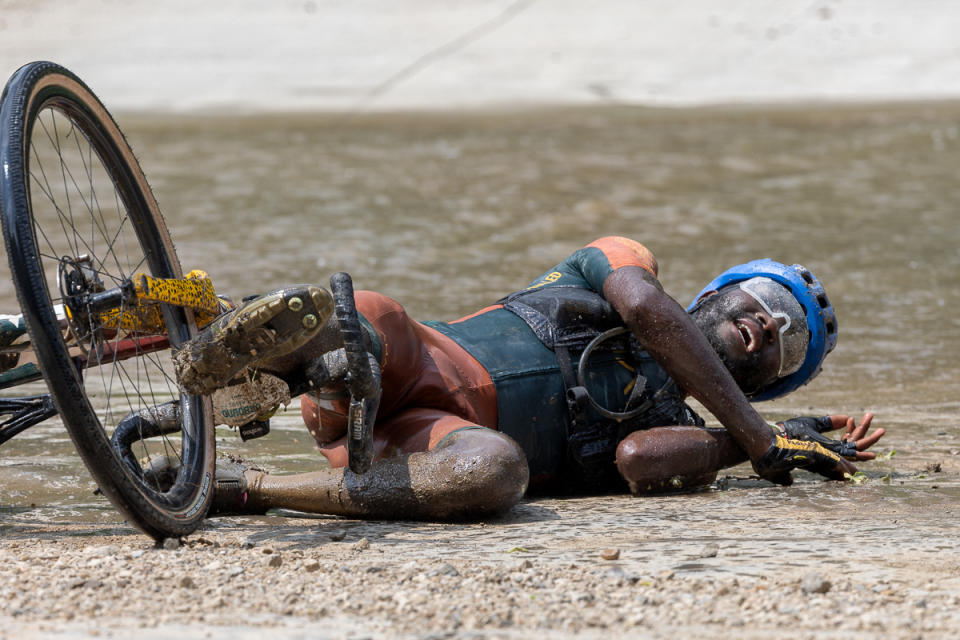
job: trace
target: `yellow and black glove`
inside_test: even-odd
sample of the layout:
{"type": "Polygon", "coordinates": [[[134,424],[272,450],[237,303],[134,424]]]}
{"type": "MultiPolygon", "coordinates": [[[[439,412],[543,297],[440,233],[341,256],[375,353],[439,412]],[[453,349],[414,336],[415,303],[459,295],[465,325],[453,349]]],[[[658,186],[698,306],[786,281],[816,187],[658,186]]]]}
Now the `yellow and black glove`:
{"type": "Polygon", "coordinates": [[[815,442],[827,449],[849,460],[855,460],[858,449],[854,440],[835,440],[822,434],[834,428],[831,421],[830,416],[816,417],[802,416],[786,420],[777,424],[783,431],[779,433],[789,439],[794,439],[809,442],[815,442]]]}
{"type": "Polygon", "coordinates": [[[799,467],[825,476],[839,479],[843,471],[838,471],[838,465],[841,461],[841,457],[816,442],[808,442],[777,435],[775,441],[763,456],[752,464],[754,469],[761,477],[777,484],[787,486],[793,483],[789,472],[799,467]]]}

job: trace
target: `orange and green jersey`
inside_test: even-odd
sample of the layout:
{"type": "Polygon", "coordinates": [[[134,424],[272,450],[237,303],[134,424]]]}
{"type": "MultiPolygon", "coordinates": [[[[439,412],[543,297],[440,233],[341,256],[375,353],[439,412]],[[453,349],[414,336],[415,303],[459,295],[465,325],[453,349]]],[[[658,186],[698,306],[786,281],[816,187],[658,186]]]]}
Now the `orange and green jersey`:
{"type": "MultiPolygon", "coordinates": [[[[497,390],[498,429],[515,439],[526,452],[533,482],[567,475],[570,415],[566,400],[566,387],[558,357],[566,353],[574,372],[586,340],[611,327],[622,325],[622,320],[602,298],[603,284],[612,271],[629,266],[643,268],[656,278],[659,269],[652,253],[638,242],[622,237],[604,237],[577,251],[533,281],[524,289],[481,311],[449,323],[433,322],[424,323],[453,339],[486,368],[497,390]],[[552,317],[546,329],[535,333],[536,318],[552,317]],[[525,317],[522,311],[536,308],[525,317]]],[[[602,407],[618,412],[624,409],[639,380],[648,396],[671,382],[667,375],[651,356],[623,340],[618,348],[599,350],[591,356],[585,384],[591,395],[602,407]]],[[[690,423],[687,407],[676,401],[655,405],[643,426],[690,423]]],[[[593,420],[602,419],[591,410],[593,420]]]]}

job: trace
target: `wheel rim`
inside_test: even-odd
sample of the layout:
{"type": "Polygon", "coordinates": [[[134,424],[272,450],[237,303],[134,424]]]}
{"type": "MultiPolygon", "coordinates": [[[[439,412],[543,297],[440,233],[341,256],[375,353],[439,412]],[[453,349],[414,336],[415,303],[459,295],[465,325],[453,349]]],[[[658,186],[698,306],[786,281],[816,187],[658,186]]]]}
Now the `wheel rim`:
{"type": "MultiPolygon", "coordinates": [[[[149,337],[120,330],[104,331],[90,318],[81,322],[65,310],[61,278],[63,263],[85,261],[87,273],[104,288],[116,288],[140,271],[164,278],[179,275],[179,270],[157,241],[152,217],[143,208],[134,177],[106,169],[102,153],[112,167],[123,166],[114,149],[84,111],[68,98],[53,95],[40,104],[27,128],[27,180],[38,259],[55,313],[62,318],[62,336],[70,354],[83,363],[78,372],[88,405],[108,440],[122,420],[133,412],[149,412],[150,408],[176,400],[185,400],[188,412],[202,411],[198,400],[181,398],[166,351],[154,351],[143,346],[149,337]]],[[[186,419],[184,431],[135,442],[132,449],[137,460],[165,457],[182,464],[185,454],[190,460],[180,468],[194,469],[199,455],[194,419],[186,419]]],[[[188,505],[200,479],[187,480],[182,472],[173,491],[127,466],[128,474],[137,481],[144,496],[168,509],[188,505]]],[[[176,344],[184,338],[185,321],[182,310],[163,308],[167,325],[176,329],[170,340],[176,344]]]]}

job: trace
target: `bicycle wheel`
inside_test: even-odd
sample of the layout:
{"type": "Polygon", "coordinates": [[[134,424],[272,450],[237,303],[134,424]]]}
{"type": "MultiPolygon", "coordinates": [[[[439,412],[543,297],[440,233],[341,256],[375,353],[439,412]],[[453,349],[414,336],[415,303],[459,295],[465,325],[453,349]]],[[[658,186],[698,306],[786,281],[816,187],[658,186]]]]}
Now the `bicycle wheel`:
{"type": "Polygon", "coordinates": [[[0,105],[0,198],[3,229],[13,281],[39,365],[61,417],[77,449],[103,493],[136,526],[156,539],[187,534],[199,526],[209,507],[214,465],[214,430],[209,399],[182,395],[173,376],[166,342],[175,347],[197,333],[192,311],[161,304],[165,336],[151,335],[97,326],[97,314],[81,318],[71,305],[70,292],[82,285],[90,291],[121,290],[137,272],[165,278],[182,276],[175,249],[143,172],[114,120],[91,90],[71,72],[51,62],[34,62],[21,67],[8,81],[0,105]],[[177,401],[180,405],[172,428],[135,438],[133,464],[110,443],[121,419],[177,401]],[[142,468],[145,460],[162,455],[180,466],[175,479],[162,485],[142,468]]]}

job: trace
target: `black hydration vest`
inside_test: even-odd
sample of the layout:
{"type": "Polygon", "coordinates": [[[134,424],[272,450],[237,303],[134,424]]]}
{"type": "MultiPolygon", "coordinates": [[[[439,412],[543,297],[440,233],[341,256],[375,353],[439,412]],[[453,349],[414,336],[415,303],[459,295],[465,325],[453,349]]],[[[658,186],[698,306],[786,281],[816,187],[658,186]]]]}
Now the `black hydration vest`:
{"type": "Polygon", "coordinates": [[[703,426],[704,421],[683,402],[681,389],[658,366],[646,368],[648,374],[657,374],[658,383],[650,385],[641,362],[653,363],[623,323],[621,317],[601,295],[589,289],[576,286],[555,285],[517,292],[498,301],[503,307],[523,320],[543,344],[555,353],[563,379],[569,416],[567,431],[568,456],[581,477],[574,481],[593,489],[609,487],[620,482],[614,463],[617,444],[631,432],[652,427],[682,424],[703,426]],[[587,359],[594,352],[620,352],[636,371],[633,387],[623,407],[612,411],[599,405],[591,399],[582,375],[590,366],[582,357],[588,348],[587,359]],[[609,337],[593,342],[605,334],[609,337]]]}

